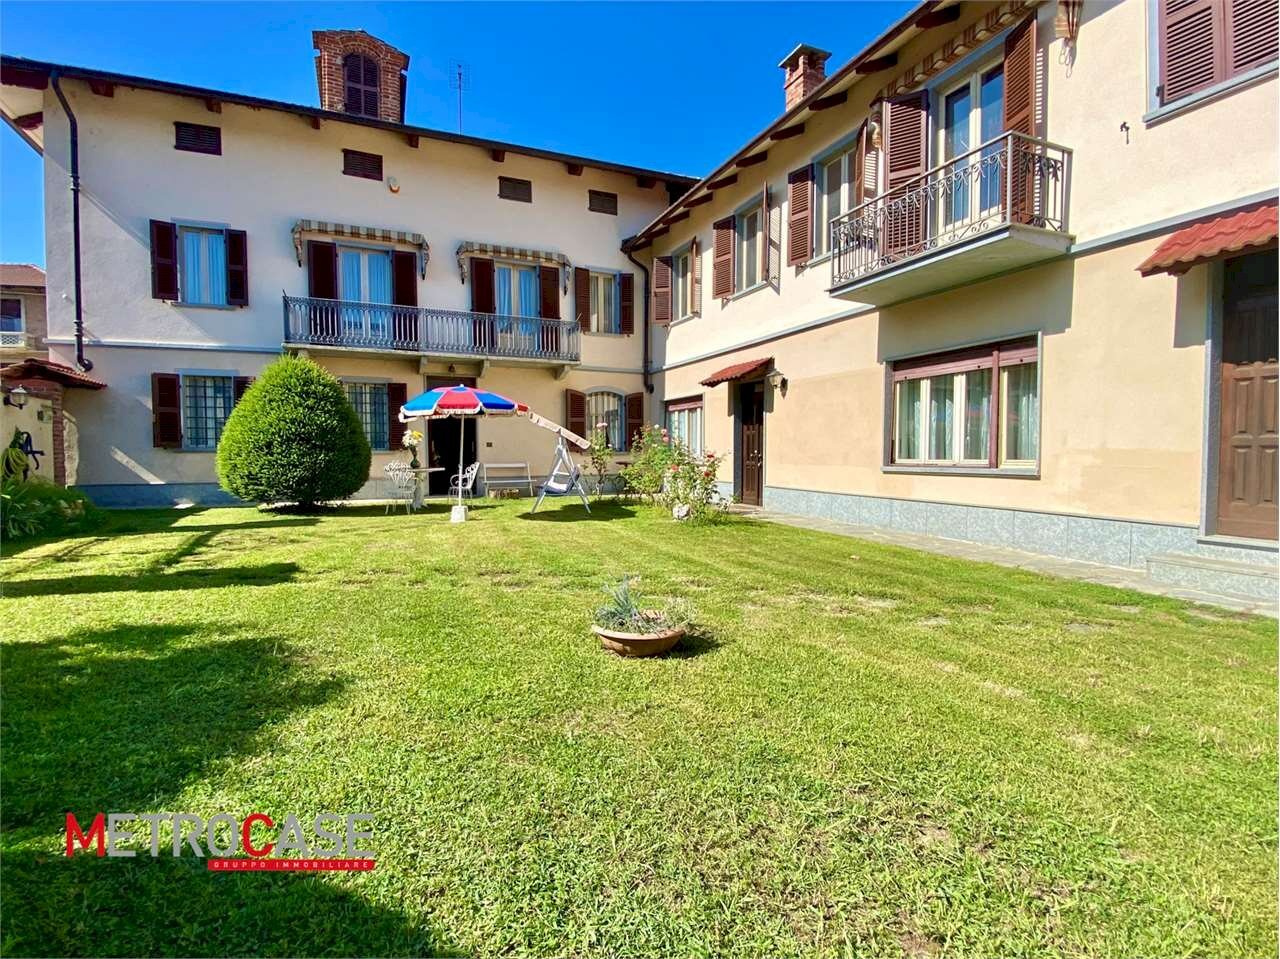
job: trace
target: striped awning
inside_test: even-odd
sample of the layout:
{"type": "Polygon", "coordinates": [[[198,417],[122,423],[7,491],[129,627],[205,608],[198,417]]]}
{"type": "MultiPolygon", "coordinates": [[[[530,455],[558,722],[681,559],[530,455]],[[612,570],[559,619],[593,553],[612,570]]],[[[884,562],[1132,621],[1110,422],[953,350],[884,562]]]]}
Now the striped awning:
{"type": "Polygon", "coordinates": [[[561,268],[564,291],[568,293],[568,284],[570,261],[563,253],[469,241],[464,241],[458,245],[456,256],[460,274],[460,281],[465,284],[467,276],[467,259],[473,256],[540,263],[555,265],[561,268]]]}
{"type": "Polygon", "coordinates": [[[303,266],[305,247],[303,236],[308,233],[375,242],[408,244],[418,248],[420,255],[420,274],[424,278],[430,254],[428,242],[422,234],[395,230],[304,219],[295,222],[292,233],[298,265],[303,266]]]}

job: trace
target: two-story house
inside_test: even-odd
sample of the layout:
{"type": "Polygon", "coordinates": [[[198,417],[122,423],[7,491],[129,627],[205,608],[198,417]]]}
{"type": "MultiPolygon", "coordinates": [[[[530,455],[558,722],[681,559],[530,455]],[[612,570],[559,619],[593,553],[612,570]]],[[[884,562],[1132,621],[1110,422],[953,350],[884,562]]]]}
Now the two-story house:
{"type": "MultiPolygon", "coordinates": [[[[403,123],[408,56],[360,30],[314,32],[319,109],[143,78],[4,57],[0,101],[14,128],[44,155],[51,358],[87,370],[109,389],[67,401],[79,428],[78,484],[100,503],[126,505],[219,501],[213,451],[235,400],[261,369],[281,352],[304,353],[342,380],[375,452],[371,481],[403,448],[399,406],[425,388],[464,382],[512,396],[581,433],[602,421],[621,451],[642,416],[645,360],[643,273],[620,246],[693,182],[672,174],[410,126],[403,123]]],[[[462,431],[450,420],[428,428],[426,459],[447,466],[458,462],[461,441],[468,462],[529,462],[537,475],[551,458],[545,435],[518,423],[488,421],[462,431]]]]}
{"type": "Polygon", "coordinates": [[[1168,581],[1274,597],[1277,516],[1276,349],[1277,38],[1275,2],[1264,0],[1129,0],[1088,3],[925,3],[828,77],[825,51],[802,44],[785,59],[783,114],[641,230],[627,248],[651,257],[658,416],[697,445],[732,453],[721,478],[725,492],[766,507],[1118,565],[1145,567],[1168,581]]]}

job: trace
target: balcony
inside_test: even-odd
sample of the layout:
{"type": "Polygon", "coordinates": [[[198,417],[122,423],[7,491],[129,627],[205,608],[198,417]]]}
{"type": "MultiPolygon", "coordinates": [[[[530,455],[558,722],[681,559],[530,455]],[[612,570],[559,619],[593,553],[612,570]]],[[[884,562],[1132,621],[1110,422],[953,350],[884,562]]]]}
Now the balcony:
{"type": "Polygon", "coordinates": [[[1040,139],[1013,132],[1004,134],[905,183],[831,221],[832,295],[859,302],[883,306],[978,280],[1064,254],[1073,240],[1067,229],[1071,150],[1040,139]]]}
{"type": "Polygon", "coordinates": [[[438,357],[533,363],[564,366],[580,362],[579,326],[571,321],[302,297],[283,296],[284,346],[361,353],[394,353],[438,357]]]}
{"type": "Polygon", "coordinates": [[[29,339],[24,331],[0,331],[0,351],[7,352],[18,352],[36,349],[34,339],[29,339]]]}

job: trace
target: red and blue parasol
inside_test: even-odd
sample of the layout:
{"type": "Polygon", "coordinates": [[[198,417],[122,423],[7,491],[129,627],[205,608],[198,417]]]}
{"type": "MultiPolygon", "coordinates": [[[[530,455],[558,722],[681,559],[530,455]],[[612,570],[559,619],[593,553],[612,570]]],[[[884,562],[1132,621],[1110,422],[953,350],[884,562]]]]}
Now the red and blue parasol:
{"type": "Polygon", "coordinates": [[[404,422],[419,418],[431,419],[455,416],[525,415],[530,411],[526,405],[492,392],[461,385],[431,389],[408,401],[400,410],[399,419],[404,422]]]}

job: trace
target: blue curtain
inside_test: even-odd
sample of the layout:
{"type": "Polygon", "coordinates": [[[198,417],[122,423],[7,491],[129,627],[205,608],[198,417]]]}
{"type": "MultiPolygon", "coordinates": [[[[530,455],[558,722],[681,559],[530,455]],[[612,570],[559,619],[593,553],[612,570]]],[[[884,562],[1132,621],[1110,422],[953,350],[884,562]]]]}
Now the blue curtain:
{"type": "Polygon", "coordinates": [[[496,312],[500,315],[512,315],[512,271],[510,267],[498,266],[495,272],[496,304],[496,312]]]}
{"type": "MultiPolygon", "coordinates": [[[[522,317],[534,318],[540,315],[540,293],[538,277],[538,270],[534,268],[521,268],[519,272],[520,294],[519,312],[522,317]]],[[[520,331],[523,337],[531,338],[536,335],[538,324],[528,320],[523,320],[520,325],[520,331]]]]}
{"type": "MultiPolygon", "coordinates": [[[[367,302],[389,305],[392,301],[392,277],[390,256],[383,253],[366,253],[368,280],[367,302]]],[[[373,337],[384,338],[388,335],[389,323],[389,311],[381,308],[369,309],[369,331],[373,337]]]]}
{"type": "Polygon", "coordinates": [[[209,303],[223,305],[227,303],[226,278],[226,257],[225,234],[221,232],[204,233],[208,251],[208,273],[209,303]]]}
{"type": "MultiPolygon", "coordinates": [[[[361,254],[357,251],[343,250],[341,254],[341,283],[340,296],[342,300],[356,302],[363,301],[364,293],[362,286],[361,254]]],[[[358,335],[363,333],[363,318],[358,308],[343,305],[341,309],[344,333],[350,335],[358,335]]]]}
{"type": "Polygon", "coordinates": [[[205,303],[205,288],[204,278],[205,270],[202,253],[202,233],[196,230],[182,230],[183,256],[182,266],[183,270],[181,296],[183,301],[193,303],[205,303]]]}

